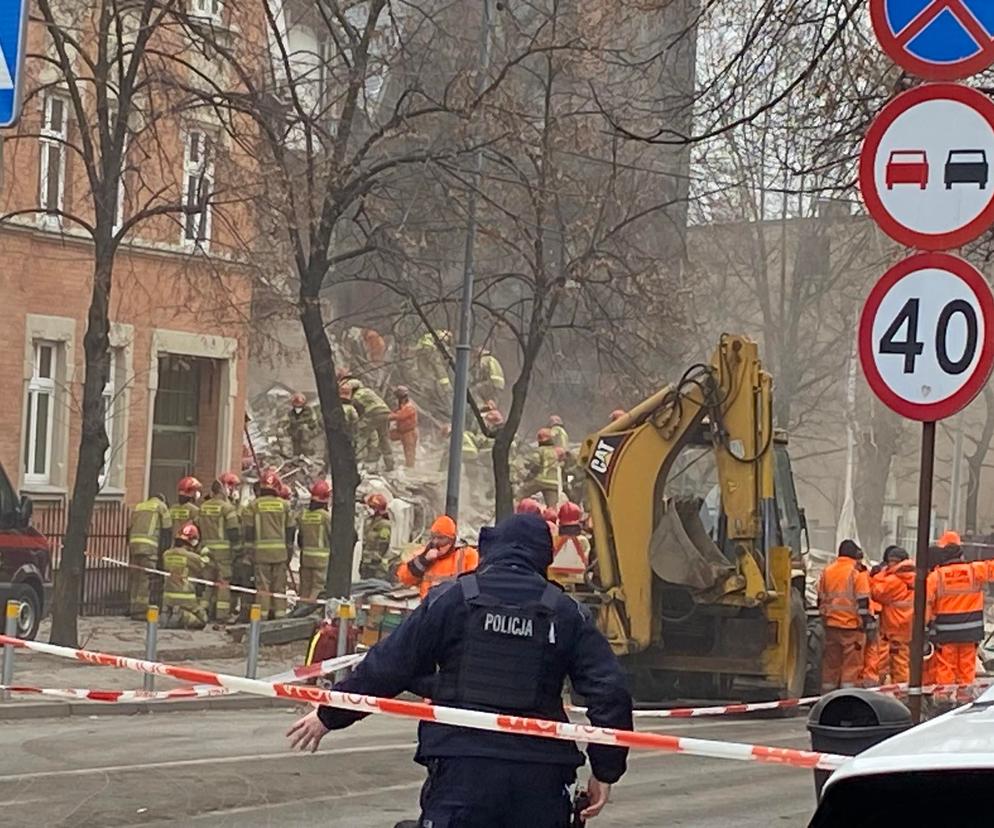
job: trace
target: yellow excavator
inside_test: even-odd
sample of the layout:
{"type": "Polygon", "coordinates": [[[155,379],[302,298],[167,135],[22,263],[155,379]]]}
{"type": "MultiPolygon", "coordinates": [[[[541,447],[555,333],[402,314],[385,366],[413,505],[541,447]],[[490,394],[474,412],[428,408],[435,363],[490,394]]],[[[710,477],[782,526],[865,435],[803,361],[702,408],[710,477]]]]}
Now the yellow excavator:
{"type": "Polygon", "coordinates": [[[797,698],[803,694],[809,669],[807,619],[804,604],[804,558],[800,544],[806,529],[803,511],[798,505],[785,434],[773,430],[773,379],[762,367],[756,343],[744,336],[725,334],[709,363],[691,366],[677,383],[661,390],[583,442],[580,458],[585,474],[594,552],[584,585],[574,588],[577,598],[595,609],[600,627],[627,668],[637,700],[654,701],[675,698],[797,698]]]}

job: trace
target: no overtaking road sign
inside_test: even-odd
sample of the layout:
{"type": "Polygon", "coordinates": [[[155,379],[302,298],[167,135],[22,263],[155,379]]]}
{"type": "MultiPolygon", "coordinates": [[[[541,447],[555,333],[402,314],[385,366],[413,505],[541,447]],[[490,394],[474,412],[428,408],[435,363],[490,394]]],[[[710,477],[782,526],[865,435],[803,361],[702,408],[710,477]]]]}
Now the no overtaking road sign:
{"type": "Polygon", "coordinates": [[[0,0],[0,127],[11,127],[18,119],[20,107],[22,71],[26,46],[26,36],[28,16],[28,0],[0,0]]]}

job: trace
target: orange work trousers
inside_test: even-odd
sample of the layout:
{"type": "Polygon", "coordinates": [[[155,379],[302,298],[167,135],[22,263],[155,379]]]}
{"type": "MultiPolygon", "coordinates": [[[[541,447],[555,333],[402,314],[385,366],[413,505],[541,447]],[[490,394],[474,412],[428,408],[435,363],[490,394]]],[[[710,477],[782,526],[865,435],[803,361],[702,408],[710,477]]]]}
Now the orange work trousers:
{"type": "Polygon", "coordinates": [[[882,683],[882,676],[886,674],[888,655],[887,644],[878,633],[875,639],[866,641],[862,676],[862,687],[876,687],[882,683]]]}
{"type": "Polygon", "coordinates": [[[411,468],[415,467],[416,451],[419,436],[417,429],[405,432],[395,433],[395,437],[401,444],[404,454],[406,467],[411,468]]]}
{"type": "Polygon", "coordinates": [[[968,643],[944,643],[936,645],[936,651],[932,660],[936,662],[935,675],[935,684],[951,684],[970,685],[976,680],[976,657],[978,645],[969,641],[968,643]]]}
{"type": "Polygon", "coordinates": [[[825,643],[822,664],[822,691],[827,692],[835,689],[860,686],[864,667],[864,653],[866,646],[866,635],[861,629],[844,629],[825,627],[825,643]]]}
{"type": "Polygon", "coordinates": [[[881,682],[896,683],[905,683],[909,681],[910,673],[910,643],[891,638],[892,639],[883,639],[886,647],[886,667],[881,670],[881,682]]]}

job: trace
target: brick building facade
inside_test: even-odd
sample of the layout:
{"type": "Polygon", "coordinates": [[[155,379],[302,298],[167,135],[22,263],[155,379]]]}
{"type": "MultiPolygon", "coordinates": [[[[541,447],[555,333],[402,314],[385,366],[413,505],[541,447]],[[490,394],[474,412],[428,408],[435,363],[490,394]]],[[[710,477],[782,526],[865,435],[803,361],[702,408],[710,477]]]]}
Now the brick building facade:
{"type": "MultiPolygon", "coordinates": [[[[173,496],[178,478],[191,473],[208,483],[220,471],[240,468],[252,286],[250,271],[240,262],[233,225],[247,226],[245,215],[223,215],[203,193],[217,190],[234,154],[209,111],[171,109],[170,100],[152,102],[169,114],[159,119],[151,136],[148,126],[152,105],[138,115],[124,162],[118,211],[122,223],[154,203],[204,204],[201,213],[160,212],[128,231],[117,253],[111,297],[111,370],[104,394],[110,448],[102,476],[100,497],[132,503],[157,490],[173,496]]],[[[28,59],[24,109],[19,127],[5,131],[0,209],[1,290],[0,319],[6,347],[0,353],[0,386],[6,403],[0,409],[0,461],[15,485],[41,505],[65,500],[71,491],[80,433],[84,336],[93,280],[94,242],[71,216],[92,216],[93,203],[83,158],[76,147],[82,128],[74,117],[70,91],[51,64],[28,59]]],[[[29,52],[51,51],[45,29],[32,21],[29,52]]]]}

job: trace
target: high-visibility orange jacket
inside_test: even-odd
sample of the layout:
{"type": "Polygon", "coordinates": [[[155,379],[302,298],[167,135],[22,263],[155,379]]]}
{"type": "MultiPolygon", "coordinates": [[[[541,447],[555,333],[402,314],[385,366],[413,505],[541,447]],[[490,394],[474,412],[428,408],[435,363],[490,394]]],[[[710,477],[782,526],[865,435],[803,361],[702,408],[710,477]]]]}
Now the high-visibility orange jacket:
{"type": "Polygon", "coordinates": [[[839,629],[861,629],[865,618],[869,615],[870,581],[868,572],[859,566],[857,560],[846,557],[840,557],[824,569],[820,580],[818,590],[818,606],[826,626],[839,629]]]}
{"type": "Polygon", "coordinates": [[[421,598],[425,597],[430,589],[437,584],[456,577],[464,573],[476,570],[479,563],[479,555],[477,549],[470,547],[453,547],[447,554],[433,562],[426,562],[423,552],[398,567],[395,575],[401,583],[411,586],[419,586],[421,598]]]}
{"type": "Polygon", "coordinates": [[[416,430],[418,425],[418,414],[417,409],[413,402],[409,400],[393,411],[389,415],[390,421],[394,424],[396,432],[400,434],[408,433],[416,430]]]}
{"type": "Polygon", "coordinates": [[[882,570],[871,579],[872,598],[882,606],[880,617],[880,630],[883,637],[902,642],[910,642],[912,635],[915,565],[912,561],[901,561],[882,570]]]}
{"type": "Polygon", "coordinates": [[[929,574],[927,584],[927,599],[930,615],[934,617],[935,629],[935,639],[937,643],[965,643],[982,641],[984,636],[984,585],[994,579],[994,562],[982,561],[974,562],[952,561],[938,566],[929,574]]]}

